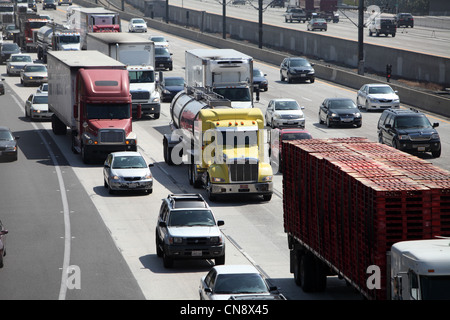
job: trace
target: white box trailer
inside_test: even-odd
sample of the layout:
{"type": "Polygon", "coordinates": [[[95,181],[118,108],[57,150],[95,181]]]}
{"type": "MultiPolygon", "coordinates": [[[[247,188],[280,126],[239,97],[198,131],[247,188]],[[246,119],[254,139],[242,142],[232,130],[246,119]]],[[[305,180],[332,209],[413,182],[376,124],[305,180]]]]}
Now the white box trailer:
{"type": "Polygon", "coordinates": [[[253,107],[253,58],[233,49],[194,49],[185,51],[185,75],[187,87],[199,87],[216,93],[230,100],[233,108],[249,108],[253,107]]]}
{"type": "Polygon", "coordinates": [[[88,33],[99,33],[112,32],[114,33],[121,32],[121,25],[119,13],[102,7],[87,8],[81,7],[71,9],[71,14],[67,17],[67,21],[66,25],[68,29],[75,30],[81,34],[81,42],[83,50],[87,49],[87,40],[86,38],[88,33]]]}
{"type": "Polygon", "coordinates": [[[89,33],[87,36],[87,50],[97,50],[125,64],[129,73],[130,79],[130,92],[132,96],[133,114],[137,115],[146,114],[152,114],[154,118],[159,118],[160,112],[160,95],[156,87],[155,62],[155,47],[154,42],[138,35],[120,32],[122,33],[89,33]]]}

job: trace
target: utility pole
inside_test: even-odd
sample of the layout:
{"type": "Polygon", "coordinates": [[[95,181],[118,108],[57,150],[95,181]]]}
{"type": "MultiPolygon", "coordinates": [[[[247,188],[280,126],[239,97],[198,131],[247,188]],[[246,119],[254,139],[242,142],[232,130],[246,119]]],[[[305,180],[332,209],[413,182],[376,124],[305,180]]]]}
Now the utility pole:
{"type": "Polygon", "coordinates": [[[222,35],[223,39],[226,39],[226,3],[227,5],[226,1],[228,0],[222,0],[222,15],[223,23],[222,21],[223,26],[222,35]]]}
{"type": "Polygon", "coordinates": [[[260,49],[262,48],[263,36],[263,0],[258,0],[259,8],[259,24],[258,22],[259,36],[258,45],[260,49]]]}
{"type": "Polygon", "coordinates": [[[358,74],[360,75],[364,75],[364,45],[363,41],[364,27],[364,0],[359,0],[358,13],[358,74]]]}

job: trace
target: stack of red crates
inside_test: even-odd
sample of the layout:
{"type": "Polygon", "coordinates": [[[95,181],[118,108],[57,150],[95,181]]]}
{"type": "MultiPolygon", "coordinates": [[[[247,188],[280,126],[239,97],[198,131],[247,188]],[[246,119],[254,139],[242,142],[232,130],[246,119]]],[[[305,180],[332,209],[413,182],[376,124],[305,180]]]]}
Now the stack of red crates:
{"type": "Polygon", "coordinates": [[[450,172],[436,167],[429,162],[387,146],[361,138],[336,138],[323,140],[314,139],[283,142],[282,150],[284,162],[283,179],[283,203],[285,231],[306,243],[361,289],[369,299],[386,299],[386,254],[394,243],[405,240],[428,239],[437,236],[450,236],[450,172]],[[378,290],[368,290],[366,283],[368,276],[367,269],[371,264],[381,268],[382,288],[378,290]]]}

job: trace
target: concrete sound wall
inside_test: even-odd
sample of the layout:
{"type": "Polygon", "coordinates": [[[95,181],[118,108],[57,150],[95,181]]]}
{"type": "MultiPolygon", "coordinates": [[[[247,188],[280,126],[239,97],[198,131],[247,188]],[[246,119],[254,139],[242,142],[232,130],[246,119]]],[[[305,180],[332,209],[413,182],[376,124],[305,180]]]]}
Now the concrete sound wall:
{"type": "MultiPolygon", "coordinates": [[[[253,57],[253,58],[276,66],[280,64],[284,57],[290,55],[285,52],[278,50],[265,48],[261,49],[254,45],[245,41],[226,40],[222,38],[221,31],[214,34],[204,33],[171,23],[168,24],[162,21],[153,19],[145,18],[149,27],[167,33],[173,34],[179,37],[202,43],[214,47],[235,49],[253,57]]],[[[408,87],[391,84],[394,90],[398,90],[401,100],[401,102],[424,110],[445,116],[450,118],[450,97],[435,95],[413,89],[408,87]]],[[[373,83],[377,81],[370,77],[358,75],[356,72],[349,71],[343,68],[338,68],[328,63],[316,63],[314,67],[318,78],[340,84],[355,89],[359,89],[364,83],[373,83]]],[[[328,53],[330,56],[339,56],[346,57],[349,61],[357,58],[352,58],[352,55],[345,55],[345,51],[349,52],[351,48],[351,42],[339,41],[334,38],[327,41],[336,41],[334,48],[340,48],[339,50],[328,48],[328,53]]],[[[313,39],[305,36],[302,40],[291,40],[290,44],[295,47],[297,42],[306,42],[306,46],[310,46],[314,49],[316,45],[313,39]]],[[[250,34],[253,32],[247,28],[248,24],[236,25],[232,24],[243,34],[250,34]]],[[[75,2],[84,6],[96,6],[90,2],[82,0],[76,0],[75,2]]],[[[134,16],[125,12],[120,12],[121,19],[128,20],[134,16]]],[[[212,23],[216,20],[210,20],[204,20],[204,27],[207,28],[208,23],[212,23]]],[[[278,40],[281,43],[287,40],[280,40],[285,38],[280,36],[278,40]]],[[[192,22],[191,14],[188,21],[192,22]]],[[[393,58],[395,53],[389,53],[393,58]]]]}

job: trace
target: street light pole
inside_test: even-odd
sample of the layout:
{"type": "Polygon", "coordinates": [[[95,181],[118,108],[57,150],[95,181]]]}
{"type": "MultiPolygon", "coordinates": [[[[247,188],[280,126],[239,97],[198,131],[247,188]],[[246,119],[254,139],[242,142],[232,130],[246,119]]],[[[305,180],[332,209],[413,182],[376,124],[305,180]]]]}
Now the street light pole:
{"type": "Polygon", "coordinates": [[[259,8],[258,13],[259,11],[259,21],[258,25],[259,33],[259,40],[258,42],[260,50],[262,48],[263,36],[263,0],[258,0],[259,8]]]}
{"type": "Polygon", "coordinates": [[[226,1],[228,0],[222,0],[222,8],[223,22],[222,35],[223,39],[226,39],[226,1]]]}
{"type": "Polygon", "coordinates": [[[363,75],[364,75],[364,45],[363,41],[364,23],[364,0],[359,0],[358,15],[358,74],[363,75]]]}

